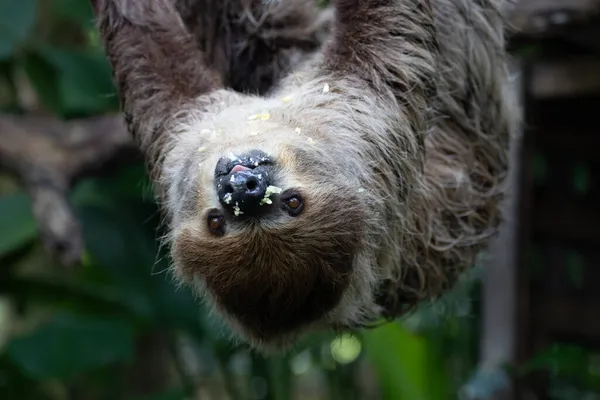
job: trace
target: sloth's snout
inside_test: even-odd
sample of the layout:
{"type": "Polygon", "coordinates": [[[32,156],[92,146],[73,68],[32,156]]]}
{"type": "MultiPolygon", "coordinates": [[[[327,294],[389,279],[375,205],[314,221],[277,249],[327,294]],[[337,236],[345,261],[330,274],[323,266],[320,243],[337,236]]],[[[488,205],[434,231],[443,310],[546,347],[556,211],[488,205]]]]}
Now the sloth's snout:
{"type": "Polygon", "coordinates": [[[267,209],[270,202],[265,201],[265,196],[272,179],[272,161],[266,154],[260,151],[252,151],[245,155],[224,157],[219,160],[215,169],[215,181],[219,200],[222,206],[236,217],[240,218],[257,216],[267,209]]]}
{"type": "Polygon", "coordinates": [[[247,216],[255,215],[265,194],[269,184],[267,175],[259,171],[245,167],[234,167],[229,180],[219,192],[219,198],[221,202],[233,208],[234,215],[247,214],[247,216]]]}

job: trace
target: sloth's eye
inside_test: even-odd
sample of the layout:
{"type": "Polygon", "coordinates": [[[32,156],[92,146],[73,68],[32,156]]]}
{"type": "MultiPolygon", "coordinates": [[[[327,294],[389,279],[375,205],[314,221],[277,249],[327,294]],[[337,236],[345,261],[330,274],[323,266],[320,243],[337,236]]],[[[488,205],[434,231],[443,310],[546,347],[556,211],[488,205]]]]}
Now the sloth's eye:
{"type": "Polygon", "coordinates": [[[212,212],[207,215],[207,222],[208,228],[210,232],[218,236],[223,236],[224,232],[225,221],[222,215],[212,212]]]}
{"type": "Polygon", "coordinates": [[[296,197],[293,197],[286,201],[286,203],[287,207],[293,210],[296,210],[301,205],[301,201],[296,197]]]}
{"type": "Polygon", "coordinates": [[[288,214],[292,216],[298,216],[302,212],[303,206],[303,201],[301,196],[298,193],[293,192],[287,193],[282,195],[281,200],[283,207],[288,214]]]}

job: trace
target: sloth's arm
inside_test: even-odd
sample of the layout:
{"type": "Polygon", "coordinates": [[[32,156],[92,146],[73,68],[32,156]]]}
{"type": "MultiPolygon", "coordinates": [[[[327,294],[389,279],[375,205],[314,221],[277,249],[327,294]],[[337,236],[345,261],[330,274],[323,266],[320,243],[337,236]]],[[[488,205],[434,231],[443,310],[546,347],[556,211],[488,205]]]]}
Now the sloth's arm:
{"type": "Polygon", "coordinates": [[[156,178],[160,171],[160,165],[166,149],[170,147],[169,126],[180,112],[192,104],[197,107],[203,96],[221,87],[220,79],[204,65],[202,54],[198,49],[193,38],[186,29],[173,5],[171,0],[91,0],[98,20],[99,31],[114,75],[126,121],[127,127],[142,150],[148,163],[152,176],[156,178]]]}
{"type": "MultiPolygon", "coordinates": [[[[378,160],[374,169],[360,178],[368,185],[375,178],[382,198],[402,199],[424,166],[425,136],[431,129],[439,70],[436,65],[438,51],[436,27],[429,0],[332,0],[336,11],[330,39],[323,47],[322,58],[305,71],[307,86],[311,92],[310,102],[319,107],[305,107],[300,118],[307,121],[318,121],[319,127],[336,128],[336,134],[328,136],[347,151],[354,148],[348,144],[360,140],[360,152],[373,160],[378,160]],[[327,94],[316,96],[312,93],[320,93],[326,83],[331,89],[327,94]]],[[[348,170],[367,171],[362,164],[348,170]]],[[[359,156],[346,158],[360,164],[359,156]]],[[[388,200],[389,213],[396,212],[388,200]]]]}
{"type": "Polygon", "coordinates": [[[435,63],[438,48],[436,30],[429,0],[332,0],[337,12],[332,34],[334,38],[324,46],[321,73],[333,80],[350,80],[348,87],[361,87],[369,91],[362,94],[370,98],[382,98],[387,106],[391,104],[399,105],[401,109],[392,113],[378,112],[378,118],[383,119],[387,115],[393,118],[400,115],[406,119],[399,126],[406,128],[401,136],[411,141],[415,140],[417,145],[422,148],[424,144],[424,134],[430,122],[431,101],[435,96],[437,71],[435,63]]]}
{"type": "Polygon", "coordinates": [[[352,75],[360,78],[375,86],[385,85],[396,93],[415,89],[431,90],[436,72],[434,65],[437,49],[436,30],[430,5],[430,0],[332,0],[337,12],[332,39],[324,49],[324,66],[325,70],[344,75],[352,75]]]}

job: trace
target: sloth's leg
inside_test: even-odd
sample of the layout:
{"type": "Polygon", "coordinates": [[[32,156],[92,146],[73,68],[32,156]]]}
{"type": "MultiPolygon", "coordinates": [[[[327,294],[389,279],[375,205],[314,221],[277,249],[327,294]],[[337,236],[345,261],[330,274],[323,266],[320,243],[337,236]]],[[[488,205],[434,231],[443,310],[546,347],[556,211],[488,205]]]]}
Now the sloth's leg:
{"type": "Polygon", "coordinates": [[[333,14],[331,7],[325,10],[317,6],[316,0],[295,0],[275,1],[253,0],[175,0],[176,5],[186,25],[196,39],[206,58],[207,63],[220,73],[225,84],[237,91],[264,94],[285,75],[308,58],[319,49],[328,35],[333,14]]]}
{"type": "Polygon", "coordinates": [[[179,114],[184,116],[186,108],[192,105],[196,109],[202,105],[203,97],[208,104],[208,95],[222,86],[219,77],[204,64],[203,57],[194,40],[185,27],[171,0],[91,0],[99,23],[99,29],[118,89],[127,127],[143,151],[153,178],[158,177],[162,160],[173,139],[169,135],[169,128],[179,114]]]}

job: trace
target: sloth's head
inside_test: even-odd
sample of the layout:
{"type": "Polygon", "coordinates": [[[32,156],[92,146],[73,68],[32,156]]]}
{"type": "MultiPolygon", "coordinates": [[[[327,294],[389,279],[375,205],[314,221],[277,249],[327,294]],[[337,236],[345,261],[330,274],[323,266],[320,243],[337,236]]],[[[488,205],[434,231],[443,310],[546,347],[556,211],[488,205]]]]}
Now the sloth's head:
{"type": "Polygon", "coordinates": [[[312,144],[298,129],[269,121],[249,125],[245,120],[238,124],[231,119],[204,131],[210,138],[203,140],[199,151],[187,156],[187,168],[179,176],[179,188],[171,194],[187,201],[173,235],[173,255],[176,273],[185,281],[194,282],[206,291],[216,307],[253,342],[270,344],[283,341],[303,328],[326,318],[338,305],[352,283],[353,267],[362,246],[366,217],[360,188],[344,177],[354,175],[345,169],[345,161],[338,159],[317,143],[312,144]]]}

